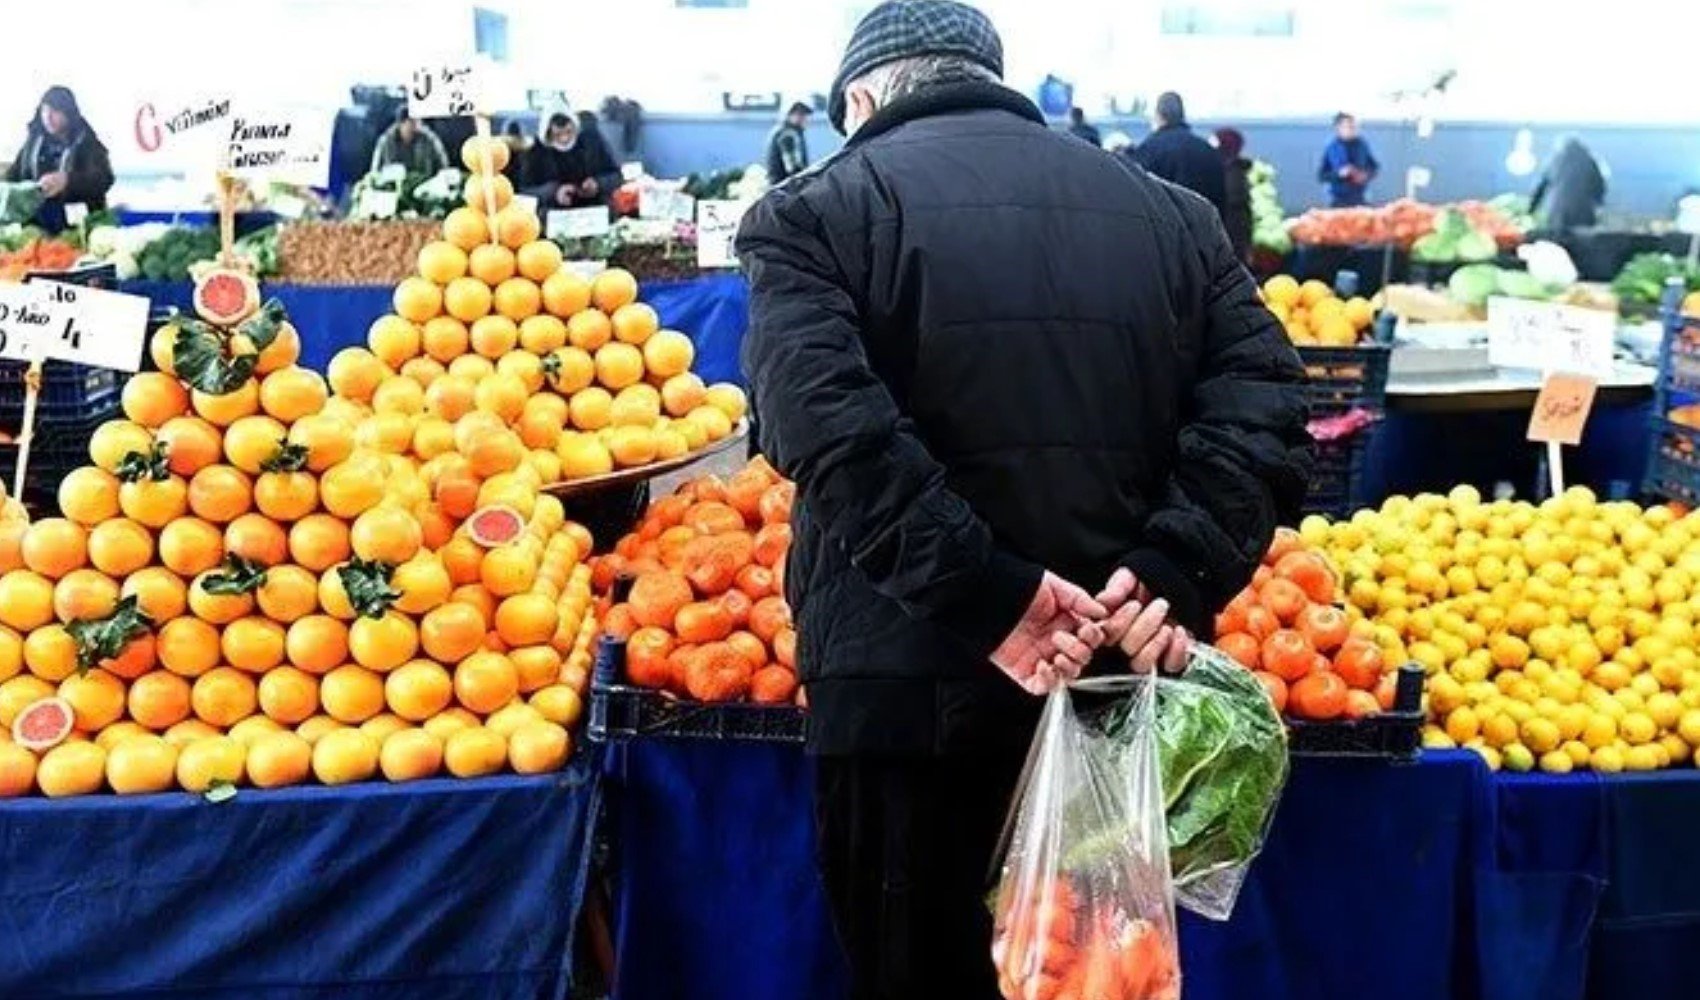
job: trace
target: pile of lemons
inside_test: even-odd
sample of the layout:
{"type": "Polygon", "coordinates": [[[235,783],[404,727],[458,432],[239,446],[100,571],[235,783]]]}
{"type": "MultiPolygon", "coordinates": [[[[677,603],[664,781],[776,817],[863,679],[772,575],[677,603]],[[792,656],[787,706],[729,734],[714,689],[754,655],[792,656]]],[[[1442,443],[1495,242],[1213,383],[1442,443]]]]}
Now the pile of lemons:
{"type": "Polygon", "coordinates": [[[1680,515],[1668,507],[1599,501],[1587,488],[1577,487],[1539,504],[1505,500],[1485,502],[1475,488],[1461,485],[1444,496],[1396,497],[1335,524],[1313,516],[1300,525],[1304,540],[1327,553],[1341,571],[1347,601],[1388,656],[1419,663],[1428,674],[1426,746],[1473,748],[1494,767],[1564,773],[1581,767],[1603,772],[1652,770],[1696,761],[1700,742],[1700,655],[1695,651],[1696,620],[1700,618],[1700,514],[1680,515]]]}
{"type": "Polygon", "coordinates": [[[1290,275],[1276,275],[1267,280],[1261,290],[1265,303],[1281,322],[1295,345],[1342,347],[1354,346],[1366,337],[1375,317],[1375,309],[1370,301],[1361,297],[1342,299],[1325,283],[1313,279],[1300,282],[1290,275]]]}

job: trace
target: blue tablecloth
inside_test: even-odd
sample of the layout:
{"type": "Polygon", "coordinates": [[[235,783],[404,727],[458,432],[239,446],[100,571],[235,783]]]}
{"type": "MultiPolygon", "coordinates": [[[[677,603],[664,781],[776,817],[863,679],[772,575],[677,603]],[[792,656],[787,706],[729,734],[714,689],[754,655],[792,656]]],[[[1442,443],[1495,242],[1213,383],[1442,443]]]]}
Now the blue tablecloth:
{"type": "Polygon", "coordinates": [[[0,808],[0,998],[127,996],[397,1000],[404,998],[562,998],[569,987],[572,933],[587,874],[590,825],[598,810],[600,761],[583,753],[562,775],[242,792],[217,806],[181,792],[127,799],[13,800],[0,808]]]}
{"type": "MultiPolygon", "coordinates": [[[[1265,852],[1255,866],[1233,919],[1225,925],[1184,917],[1182,941],[1187,1000],[1561,1000],[1690,998],[1700,977],[1700,868],[1689,860],[1700,807],[1700,776],[1693,772],[1614,778],[1491,775],[1470,753],[1432,753],[1417,765],[1307,760],[1298,763],[1265,852]]],[[[609,802],[618,815],[620,999],[842,997],[842,972],[812,872],[807,763],[789,747],[646,742],[610,754],[609,802]]]]}
{"type": "MultiPolygon", "coordinates": [[[[694,369],[708,382],[730,381],[742,384],[737,352],[747,323],[748,291],[741,274],[714,274],[686,280],[643,282],[639,293],[657,310],[664,326],[685,332],[696,345],[698,359],[694,369]]],[[[390,310],[393,289],[389,286],[320,286],[267,282],[263,293],[281,300],[303,340],[302,365],[324,372],[331,357],[344,347],[364,345],[369,324],[390,310]]],[[[156,308],[190,308],[192,287],[186,282],[137,281],[125,282],[122,290],[152,298],[156,308]]]]}

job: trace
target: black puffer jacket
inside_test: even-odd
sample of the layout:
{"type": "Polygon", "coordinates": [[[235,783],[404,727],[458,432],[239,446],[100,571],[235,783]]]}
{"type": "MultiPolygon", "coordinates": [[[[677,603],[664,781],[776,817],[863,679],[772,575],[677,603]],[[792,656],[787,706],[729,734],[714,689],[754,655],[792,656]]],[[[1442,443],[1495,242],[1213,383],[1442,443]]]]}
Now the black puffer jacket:
{"type": "Polygon", "coordinates": [[[737,244],[752,285],[752,323],[742,351],[767,455],[800,486],[787,588],[799,622],[800,664],[811,704],[810,743],[817,752],[943,753],[1029,738],[1039,705],[986,660],[1033,597],[1043,566],[1096,591],[1118,564],[1132,567],[1196,629],[1249,578],[1279,519],[1294,512],[1305,490],[1306,443],[1298,361],[1204,201],[1046,126],[1030,102],[1003,87],[976,83],[934,88],[883,109],[832,159],[773,191],[746,216],[737,244]]]}

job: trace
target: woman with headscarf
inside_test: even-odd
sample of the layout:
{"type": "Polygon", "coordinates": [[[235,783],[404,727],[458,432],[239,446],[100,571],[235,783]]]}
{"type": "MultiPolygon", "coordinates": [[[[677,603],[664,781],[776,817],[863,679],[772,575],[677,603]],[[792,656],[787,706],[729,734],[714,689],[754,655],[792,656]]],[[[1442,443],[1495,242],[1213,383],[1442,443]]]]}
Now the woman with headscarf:
{"type": "Polygon", "coordinates": [[[613,160],[605,142],[595,139],[588,141],[581,135],[578,121],[563,111],[549,116],[540,141],[534,143],[526,154],[524,174],[526,191],[538,199],[540,211],[558,208],[604,204],[621,182],[620,168],[613,160]]]}
{"type": "Polygon", "coordinates": [[[1236,254],[1241,261],[1249,261],[1253,228],[1253,215],[1250,200],[1249,172],[1253,163],[1243,156],[1244,136],[1235,128],[1221,128],[1214,133],[1215,144],[1222,161],[1224,176],[1224,199],[1221,209],[1222,220],[1236,254]]]}
{"type": "Polygon", "coordinates": [[[114,181],[108,151],[82,115],[72,90],[60,85],[47,89],[28,125],[26,140],[7,170],[6,179],[11,182],[35,182],[45,199],[35,221],[47,230],[57,232],[65,227],[65,205],[80,203],[92,212],[106,208],[106,195],[114,181]]]}

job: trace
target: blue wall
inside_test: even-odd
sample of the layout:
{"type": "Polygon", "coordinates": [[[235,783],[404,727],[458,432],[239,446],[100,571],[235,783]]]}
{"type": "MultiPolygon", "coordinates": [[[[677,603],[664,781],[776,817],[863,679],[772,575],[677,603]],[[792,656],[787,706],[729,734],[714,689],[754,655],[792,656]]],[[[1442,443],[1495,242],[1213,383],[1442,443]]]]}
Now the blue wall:
{"type": "MultiPolygon", "coordinates": [[[[1401,196],[1406,168],[1415,162],[1433,171],[1432,186],[1421,194],[1428,201],[1448,201],[1532,190],[1536,177],[1514,178],[1503,166],[1520,125],[1496,123],[1440,124],[1429,140],[1417,140],[1409,127],[1373,122],[1365,124],[1365,134],[1383,165],[1383,176],[1370,190],[1375,202],[1401,196]]],[[[1700,188],[1700,128],[1579,125],[1533,127],[1536,154],[1544,161],[1562,136],[1578,135],[1612,171],[1606,211],[1669,217],[1677,197],[1700,188]]],[[[640,158],[654,176],[679,176],[761,161],[773,117],[761,114],[657,115],[646,121],[640,158]]],[[[1322,202],[1322,189],[1313,179],[1321,149],[1331,133],[1326,122],[1253,121],[1234,123],[1246,136],[1248,155],[1270,161],[1276,167],[1282,203],[1290,214],[1322,202]]],[[[818,114],[809,131],[810,154],[818,160],[837,148],[841,140],[818,114]]],[[[1145,133],[1144,123],[1100,121],[1094,123],[1105,133],[1119,129],[1137,138],[1145,133]]],[[[1199,124],[1200,133],[1207,133],[1216,123],[1199,124]]]]}

